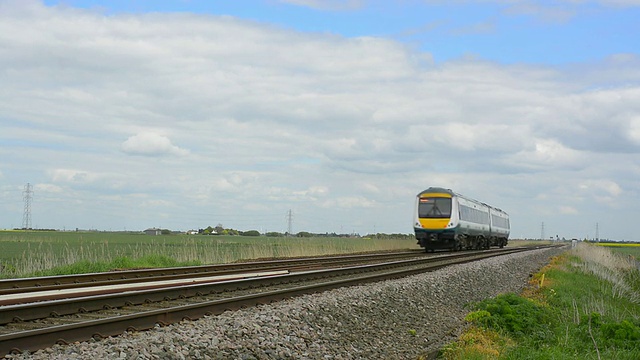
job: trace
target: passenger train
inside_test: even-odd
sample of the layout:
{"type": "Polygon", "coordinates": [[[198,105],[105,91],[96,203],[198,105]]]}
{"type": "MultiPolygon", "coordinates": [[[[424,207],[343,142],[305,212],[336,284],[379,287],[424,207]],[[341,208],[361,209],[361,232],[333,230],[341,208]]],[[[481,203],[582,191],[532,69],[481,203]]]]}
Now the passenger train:
{"type": "Polygon", "coordinates": [[[437,187],[431,187],[417,194],[415,204],[414,225],[415,235],[419,245],[428,252],[437,249],[448,249],[455,251],[469,249],[488,249],[492,246],[503,247],[507,245],[510,229],[509,215],[505,211],[461,195],[449,189],[437,187]]]}

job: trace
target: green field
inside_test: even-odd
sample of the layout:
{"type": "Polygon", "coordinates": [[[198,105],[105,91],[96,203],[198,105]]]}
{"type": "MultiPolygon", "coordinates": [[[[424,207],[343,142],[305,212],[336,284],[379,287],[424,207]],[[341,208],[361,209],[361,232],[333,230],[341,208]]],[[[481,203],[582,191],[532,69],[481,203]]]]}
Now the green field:
{"type": "Polygon", "coordinates": [[[607,248],[616,253],[627,255],[631,256],[640,261],[640,244],[634,243],[599,243],[598,246],[603,246],[607,248]]]}
{"type": "Polygon", "coordinates": [[[299,257],[390,250],[415,249],[419,248],[412,238],[396,239],[340,238],[311,238],[277,237],[175,235],[148,236],[140,233],[82,232],[0,231],[0,261],[1,267],[0,278],[5,278],[104,271],[127,268],[160,267],[227,263],[243,260],[267,258],[299,257]]]}
{"type": "MultiPolygon", "coordinates": [[[[164,267],[227,263],[245,260],[275,258],[298,257],[394,250],[420,249],[412,236],[401,238],[380,239],[361,237],[348,238],[332,237],[313,237],[309,238],[289,237],[242,236],[222,235],[216,236],[194,235],[167,235],[151,236],[136,232],[78,232],[46,231],[0,231],[0,278],[55,275],[107,271],[118,269],[164,267]]],[[[509,246],[529,246],[531,242],[511,240],[509,246]]]]}

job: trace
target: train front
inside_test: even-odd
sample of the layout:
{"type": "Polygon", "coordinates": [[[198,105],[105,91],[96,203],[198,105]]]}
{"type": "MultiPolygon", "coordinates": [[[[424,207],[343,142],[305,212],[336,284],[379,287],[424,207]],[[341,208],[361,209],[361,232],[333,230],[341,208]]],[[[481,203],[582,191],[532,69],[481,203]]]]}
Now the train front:
{"type": "Polygon", "coordinates": [[[451,190],[442,188],[434,188],[432,187],[418,194],[416,200],[414,220],[414,227],[415,235],[419,245],[428,251],[436,249],[451,248],[454,246],[457,218],[455,195],[451,190]]]}

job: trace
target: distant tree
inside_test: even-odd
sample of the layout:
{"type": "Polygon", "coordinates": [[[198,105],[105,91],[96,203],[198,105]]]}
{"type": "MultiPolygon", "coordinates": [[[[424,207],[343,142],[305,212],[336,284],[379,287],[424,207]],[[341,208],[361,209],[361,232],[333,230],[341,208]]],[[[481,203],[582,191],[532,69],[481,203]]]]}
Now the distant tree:
{"type": "Polygon", "coordinates": [[[265,235],[268,237],[283,237],[284,235],[284,234],[277,232],[267,232],[265,235]]]}
{"type": "Polygon", "coordinates": [[[224,230],[225,230],[222,224],[218,223],[220,224],[217,224],[215,228],[214,228],[217,233],[219,234],[223,234],[224,230]]]}
{"type": "Polygon", "coordinates": [[[313,237],[313,234],[308,232],[303,231],[298,233],[297,232],[296,237],[313,237]]]}
{"type": "Polygon", "coordinates": [[[414,235],[412,234],[403,234],[399,233],[393,234],[378,233],[376,234],[367,234],[366,236],[367,238],[378,239],[392,239],[390,240],[397,239],[395,240],[402,239],[410,239],[414,237],[414,235]]]}
{"type": "Polygon", "coordinates": [[[171,230],[167,229],[161,229],[161,234],[164,235],[169,235],[171,234],[171,230]]]}
{"type": "Polygon", "coordinates": [[[259,236],[261,235],[259,231],[255,230],[250,230],[242,233],[243,236],[259,236]]]}

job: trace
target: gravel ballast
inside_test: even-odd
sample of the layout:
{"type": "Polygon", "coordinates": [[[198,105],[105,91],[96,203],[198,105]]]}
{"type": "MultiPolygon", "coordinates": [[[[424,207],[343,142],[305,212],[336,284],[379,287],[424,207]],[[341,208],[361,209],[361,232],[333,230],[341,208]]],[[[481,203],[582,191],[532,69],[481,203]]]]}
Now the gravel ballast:
{"type": "Polygon", "coordinates": [[[264,305],[172,325],[141,332],[125,333],[121,336],[100,340],[56,346],[29,354],[7,355],[6,358],[23,359],[289,359],[415,359],[455,339],[464,326],[464,316],[470,311],[464,305],[507,292],[519,292],[526,286],[529,276],[548,263],[550,258],[560,253],[564,249],[541,249],[523,253],[513,254],[455,266],[406,278],[329,291],[319,294],[307,295],[268,305],[264,305]]]}

